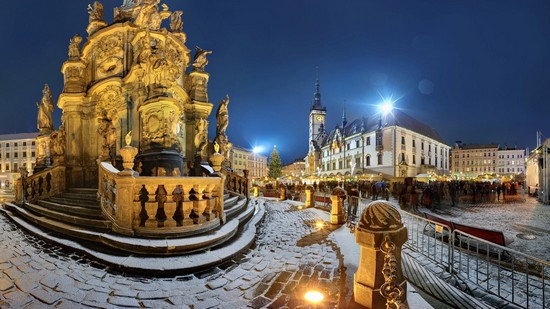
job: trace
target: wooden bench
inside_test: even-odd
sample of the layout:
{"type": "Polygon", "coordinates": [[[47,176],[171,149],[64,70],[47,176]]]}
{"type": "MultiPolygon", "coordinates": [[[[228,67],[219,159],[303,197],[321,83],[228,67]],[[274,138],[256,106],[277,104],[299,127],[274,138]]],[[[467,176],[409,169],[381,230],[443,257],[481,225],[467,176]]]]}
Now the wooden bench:
{"type": "Polygon", "coordinates": [[[453,225],[453,230],[458,230],[464,232],[468,234],[488,241],[502,246],[506,246],[505,239],[502,231],[497,231],[480,228],[474,227],[456,223],[452,223],[453,225]]]}
{"type": "Polygon", "coordinates": [[[451,231],[458,230],[487,241],[503,246],[505,246],[505,239],[503,234],[501,231],[497,231],[480,228],[452,222],[436,216],[427,213],[423,213],[426,218],[427,219],[448,227],[451,231]]]}

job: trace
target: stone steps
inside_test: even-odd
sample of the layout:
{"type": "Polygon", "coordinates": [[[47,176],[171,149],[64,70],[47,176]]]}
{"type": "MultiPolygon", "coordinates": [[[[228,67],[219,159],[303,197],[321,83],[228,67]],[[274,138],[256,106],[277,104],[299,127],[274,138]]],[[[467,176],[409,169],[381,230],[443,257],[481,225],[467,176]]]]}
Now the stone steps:
{"type": "MultiPolygon", "coordinates": [[[[69,237],[93,242],[96,249],[101,251],[101,246],[107,247],[109,252],[119,252],[119,254],[126,254],[130,253],[148,255],[174,255],[189,254],[195,252],[208,250],[209,248],[220,246],[229,241],[236,236],[241,226],[247,223],[254,214],[256,210],[255,205],[244,199],[238,203],[243,205],[243,211],[227,221],[224,225],[208,233],[189,237],[166,239],[149,239],[123,236],[111,233],[106,229],[104,230],[93,229],[86,225],[78,225],[83,222],[72,223],[52,211],[38,205],[28,204],[26,208],[10,203],[5,203],[5,208],[17,216],[44,228],[54,231],[69,237]],[[42,212],[47,215],[49,216],[42,216],[42,212]]],[[[104,222],[110,225],[109,221],[104,222]]]]}
{"type": "MultiPolygon", "coordinates": [[[[227,241],[217,244],[213,243],[209,250],[198,250],[180,257],[154,256],[147,256],[132,254],[119,254],[111,252],[102,252],[88,246],[84,243],[62,237],[47,230],[43,230],[30,223],[14,213],[11,209],[19,206],[11,204],[0,210],[14,222],[32,234],[61,246],[83,253],[92,258],[108,265],[113,269],[141,275],[148,274],[166,274],[166,272],[186,274],[210,268],[229,260],[249,248],[254,241],[258,224],[264,218],[265,208],[262,202],[258,203],[250,203],[245,212],[236,218],[240,223],[239,229],[234,236],[227,241]]],[[[83,236],[91,240],[106,237],[110,234],[92,233],[86,230],[76,229],[83,236]]],[[[176,240],[167,240],[167,245],[174,245],[176,240]]],[[[150,240],[157,243],[164,240],[150,240]]],[[[121,237],[132,240],[136,238],[126,237],[121,237]]],[[[230,228],[229,221],[226,225],[230,228]]]]}
{"type": "Polygon", "coordinates": [[[51,197],[50,196],[49,201],[59,204],[65,204],[63,205],[82,207],[94,209],[100,210],[100,206],[98,201],[84,200],[76,200],[71,198],[59,197],[51,197]]]}
{"type": "Polygon", "coordinates": [[[95,208],[76,206],[61,203],[57,203],[49,200],[39,200],[36,204],[54,211],[62,213],[85,217],[95,219],[103,219],[100,208],[99,207],[95,208]]]}
{"type": "Polygon", "coordinates": [[[237,200],[228,208],[224,208],[224,211],[226,216],[226,220],[229,220],[233,218],[237,215],[239,214],[246,209],[247,204],[247,200],[245,199],[239,199],[241,200],[237,200]]]}
{"type": "MultiPolygon", "coordinates": [[[[101,219],[95,218],[91,218],[80,215],[74,215],[61,212],[53,210],[37,204],[30,203],[26,203],[24,208],[38,215],[34,218],[39,220],[38,216],[45,217],[52,220],[73,225],[79,227],[86,227],[90,229],[106,231],[111,229],[111,222],[102,218],[101,219]]],[[[25,213],[24,216],[28,217],[29,215],[25,213]]]]}

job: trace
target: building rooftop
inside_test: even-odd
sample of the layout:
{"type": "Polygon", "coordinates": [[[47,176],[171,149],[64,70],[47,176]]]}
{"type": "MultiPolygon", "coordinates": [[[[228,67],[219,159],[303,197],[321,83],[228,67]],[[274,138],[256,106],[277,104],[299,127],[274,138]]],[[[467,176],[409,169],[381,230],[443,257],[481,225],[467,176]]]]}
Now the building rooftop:
{"type": "Polygon", "coordinates": [[[8,134],[4,134],[0,135],[0,141],[18,140],[29,139],[34,139],[38,137],[39,133],[40,132],[35,132],[31,133],[20,133],[8,134]]]}
{"type": "Polygon", "coordinates": [[[477,144],[467,145],[465,144],[460,148],[464,150],[480,149],[499,148],[499,144],[477,144]]]}

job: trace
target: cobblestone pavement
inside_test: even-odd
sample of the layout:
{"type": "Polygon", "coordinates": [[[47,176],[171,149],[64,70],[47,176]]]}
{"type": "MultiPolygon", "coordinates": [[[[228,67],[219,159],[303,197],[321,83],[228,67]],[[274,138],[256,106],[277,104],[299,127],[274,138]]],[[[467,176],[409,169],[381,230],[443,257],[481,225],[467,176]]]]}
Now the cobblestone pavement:
{"type": "Polygon", "coordinates": [[[266,217],[259,227],[257,241],[252,248],[230,261],[212,269],[189,275],[174,275],[166,274],[165,278],[128,275],[112,271],[106,266],[92,261],[84,256],[49,244],[20,230],[6,218],[0,215],[0,308],[42,308],[46,307],[67,308],[96,307],[106,308],[119,307],[139,307],[162,308],[166,307],[217,308],[241,308],[252,307],[295,308],[304,305],[303,295],[307,289],[314,288],[321,290],[332,303],[327,303],[324,308],[342,306],[349,291],[345,284],[345,274],[340,267],[343,263],[339,248],[327,238],[330,231],[327,227],[317,227],[316,223],[322,216],[315,210],[302,210],[285,203],[266,201],[266,217]]]}

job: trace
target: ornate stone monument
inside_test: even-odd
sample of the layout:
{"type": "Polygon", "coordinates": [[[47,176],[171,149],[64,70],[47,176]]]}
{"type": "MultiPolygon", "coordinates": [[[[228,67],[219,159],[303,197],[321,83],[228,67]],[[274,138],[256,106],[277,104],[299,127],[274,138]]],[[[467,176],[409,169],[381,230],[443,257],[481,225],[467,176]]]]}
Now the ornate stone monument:
{"type": "MultiPolygon", "coordinates": [[[[115,8],[114,24],[106,23],[103,5],[98,0],[88,6],[89,22],[86,40],[78,35],[71,37],[68,48],[68,58],[61,70],[64,76],[64,86],[57,103],[62,112],[62,130],[53,131],[51,115],[53,108],[52,97],[49,88],[45,86],[43,100],[39,106],[38,125],[41,132],[37,147],[39,170],[50,165],[50,158],[56,164],[65,164],[68,187],[96,187],[98,182],[98,160],[111,163],[123,170],[122,152],[125,136],[130,132],[131,144],[136,146],[138,152],[135,158],[135,166],[141,176],[177,176],[186,175],[186,170],[196,171],[199,165],[208,162],[212,149],[212,143],[208,136],[208,119],[214,105],[208,101],[207,90],[209,75],[205,70],[211,51],[196,47],[194,57],[185,45],[186,35],[183,31],[182,11],[171,12],[166,4],[160,4],[160,0],[124,0],[122,6],[115,8]],[[169,29],[161,28],[161,22],[170,19],[169,29]]],[[[230,147],[225,131],[228,121],[227,105],[230,101],[228,97],[220,103],[217,116],[218,140],[222,155],[227,158],[230,147]]]]}

